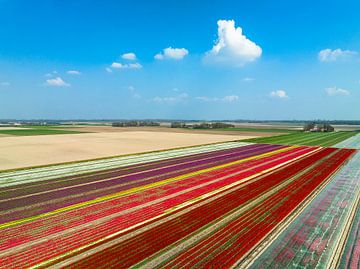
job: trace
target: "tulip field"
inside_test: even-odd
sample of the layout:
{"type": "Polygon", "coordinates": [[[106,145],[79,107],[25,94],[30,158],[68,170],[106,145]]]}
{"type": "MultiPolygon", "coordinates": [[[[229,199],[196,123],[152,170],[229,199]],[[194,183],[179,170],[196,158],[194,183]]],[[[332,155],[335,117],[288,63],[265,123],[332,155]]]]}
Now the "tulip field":
{"type": "MultiPolygon", "coordinates": [[[[313,137],[299,138],[293,143],[281,143],[245,141],[221,143],[81,162],[19,170],[0,172],[0,268],[325,268],[330,267],[359,268],[360,242],[360,154],[356,152],[360,141],[360,135],[340,133],[325,137],[313,137]],[[324,147],[331,144],[337,147],[324,147]]],[[[288,139],[281,136],[276,139],[288,139]]]]}

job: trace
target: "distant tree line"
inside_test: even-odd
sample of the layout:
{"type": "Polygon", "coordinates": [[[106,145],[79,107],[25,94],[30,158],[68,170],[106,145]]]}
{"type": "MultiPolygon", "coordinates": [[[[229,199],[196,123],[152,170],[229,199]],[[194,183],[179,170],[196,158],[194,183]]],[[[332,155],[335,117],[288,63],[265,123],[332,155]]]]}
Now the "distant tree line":
{"type": "Polygon", "coordinates": [[[231,128],[235,127],[234,125],[226,123],[219,122],[209,123],[205,123],[207,122],[192,124],[188,124],[184,122],[172,122],[171,124],[171,128],[181,128],[200,129],[216,129],[227,128],[231,128]]]}
{"type": "Polygon", "coordinates": [[[151,121],[124,121],[122,122],[114,122],[112,123],[112,127],[133,127],[150,126],[160,126],[160,123],[151,121]]]}

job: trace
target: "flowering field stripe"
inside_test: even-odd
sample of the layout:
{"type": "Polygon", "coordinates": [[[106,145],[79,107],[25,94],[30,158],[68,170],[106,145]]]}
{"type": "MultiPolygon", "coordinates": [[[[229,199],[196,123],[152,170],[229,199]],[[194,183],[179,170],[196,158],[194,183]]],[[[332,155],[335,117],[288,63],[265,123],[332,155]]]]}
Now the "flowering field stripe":
{"type": "MultiPolygon", "coordinates": [[[[113,181],[130,175],[137,178],[144,177],[146,174],[163,173],[174,170],[180,170],[184,168],[194,167],[218,161],[225,160],[232,158],[241,158],[252,154],[256,154],[261,151],[270,151],[280,147],[276,147],[269,145],[260,145],[246,146],[229,150],[224,150],[214,153],[204,153],[200,155],[192,155],[187,157],[177,158],[122,168],[114,170],[106,171],[84,175],[61,178],[55,179],[37,184],[35,183],[18,185],[14,187],[2,188],[0,190],[1,197],[0,202],[15,199],[20,199],[27,196],[58,191],[62,189],[67,189],[100,183],[102,184],[108,181],[113,181]]],[[[69,196],[71,193],[67,193],[69,196]]]]}
{"type": "MultiPolygon", "coordinates": [[[[72,266],[80,268],[90,268],[100,266],[100,264],[93,264],[96,260],[101,259],[105,267],[110,266],[105,262],[109,261],[110,265],[115,267],[121,265],[125,267],[130,266],[152,254],[171,244],[204,226],[208,223],[213,221],[250,200],[255,199],[258,195],[263,194],[284,180],[291,179],[295,173],[299,171],[298,163],[295,171],[295,165],[290,174],[287,169],[281,178],[279,173],[272,177],[272,181],[267,177],[249,184],[246,188],[240,188],[218,198],[174,219],[172,219],[153,228],[149,229],[138,235],[128,239],[121,243],[105,249],[85,258],[72,266]],[[112,260],[117,256],[116,260],[112,260]]],[[[325,149],[311,156],[302,161],[302,165],[308,166],[313,164],[322,155],[321,159],[336,150],[331,149],[325,149]]],[[[316,171],[315,168],[312,172],[316,171]]]]}
{"type": "MultiPolygon", "coordinates": [[[[354,220],[353,220],[351,229],[347,239],[343,253],[338,266],[340,268],[359,268],[360,266],[360,239],[359,241],[360,235],[360,204],[358,204],[357,207],[357,211],[354,220]]],[[[358,195],[360,195],[359,192],[358,195]]]]}
{"type": "MultiPolygon", "coordinates": [[[[220,221],[216,220],[214,225],[205,225],[208,226],[204,229],[202,229],[195,235],[190,235],[189,239],[183,240],[182,244],[176,243],[174,248],[172,248],[168,251],[163,254],[166,258],[170,257],[174,258],[176,256],[176,252],[178,253],[182,252],[188,246],[196,244],[196,248],[198,252],[200,246],[196,243],[202,239],[200,238],[206,238],[215,230],[224,225],[224,223],[230,222],[225,218],[234,219],[242,215],[246,210],[256,205],[262,200],[264,200],[272,194],[273,194],[288,183],[285,179],[281,184],[275,186],[271,189],[263,194],[263,195],[256,199],[249,200],[249,203],[246,203],[245,206],[239,208],[239,210],[236,210],[227,217],[224,216],[220,221]],[[172,255],[169,254],[170,251],[172,255]]],[[[142,261],[141,264],[146,264],[146,268],[147,267],[151,268],[154,264],[158,264],[163,262],[163,257],[156,257],[154,263],[154,260],[150,260],[150,262],[146,261],[142,261]]],[[[293,176],[288,179],[293,180],[293,176]]],[[[291,167],[286,167],[287,170],[291,167]]],[[[305,171],[309,169],[307,167],[305,171]]],[[[176,264],[177,267],[180,264],[176,264]]]]}
{"type": "MultiPolygon", "coordinates": [[[[356,200],[360,191],[360,155],[358,152],[332,179],[330,182],[321,192],[301,213],[266,249],[261,255],[254,260],[251,268],[270,268],[276,265],[285,268],[291,265],[302,267],[309,266],[313,268],[319,266],[327,266],[333,261],[333,257],[339,244],[342,239],[342,233],[349,222],[350,211],[358,206],[356,200]]],[[[348,249],[356,248],[356,237],[349,236],[348,249]]],[[[342,263],[347,264],[345,257],[351,257],[350,251],[344,256],[342,263]]]]}
{"type": "MultiPolygon", "coordinates": [[[[142,162],[134,165],[120,166],[115,168],[89,172],[78,175],[64,176],[58,175],[58,178],[46,179],[36,182],[27,182],[13,186],[3,187],[0,190],[1,197],[3,198],[7,195],[14,195],[15,190],[17,195],[25,195],[33,189],[40,191],[63,186],[70,186],[77,183],[94,181],[103,178],[111,177],[128,173],[133,173],[150,169],[155,169],[153,168],[168,166],[172,164],[178,164],[191,161],[192,160],[199,160],[217,156],[221,156],[244,150],[252,146],[250,145],[240,145],[242,146],[225,149],[221,149],[214,151],[207,151],[184,156],[168,158],[169,159],[142,162]]],[[[254,145],[256,147],[263,145],[254,145]]]]}
{"type": "MultiPolygon", "coordinates": [[[[359,232],[360,213],[356,210],[360,199],[359,163],[360,155],[354,154],[356,150],[307,146],[289,146],[274,144],[232,144],[227,148],[203,148],[199,151],[188,149],[169,155],[165,152],[149,153],[149,157],[127,156],[128,159],[115,158],[112,164],[103,159],[97,168],[96,161],[88,162],[89,172],[83,167],[60,165],[58,177],[46,167],[37,169],[32,180],[30,171],[14,171],[18,179],[0,189],[0,268],[147,268],[222,268],[255,266],[255,262],[272,246],[293,223],[300,222],[300,230],[308,227],[312,228],[302,246],[295,251],[298,241],[291,241],[286,248],[276,249],[282,253],[275,258],[268,254],[275,262],[268,266],[286,268],[292,265],[301,266],[314,265],[307,257],[313,257],[320,264],[346,267],[357,265],[359,261],[355,238],[359,232]],[[310,210],[310,220],[298,218],[317,201],[321,201],[315,210],[310,210]],[[284,259],[291,249],[295,254],[289,259],[284,259]],[[318,251],[325,243],[327,247],[322,253],[318,251]],[[326,231],[321,235],[322,241],[318,239],[320,231],[326,231]]],[[[298,142],[312,144],[332,144],[349,135],[344,132],[323,135],[293,136],[298,142]]],[[[260,262],[257,267],[267,267],[266,262],[260,262]]],[[[300,231],[292,231],[300,235],[300,231]]]]}
{"type": "MultiPolygon", "coordinates": [[[[245,193],[248,193],[246,191],[245,189],[245,193]]],[[[181,209],[184,210],[184,208],[181,209]]],[[[245,199],[246,199],[246,198],[245,197],[245,199]]],[[[235,200],[236,200],[236,199],[235,198],[235,200]]],[[[185,209],[186,211],[186,208],[185,209]]],[[[71,253],[70,252],[70,254],[71,254],[71,253]]]]}
{"type": "MultiPolygon", "coordinates": [[[[73,245],[80,245],[86,241],[91,242],[97,238],[107,237],[107,235],[102,232],[108,233],[111,232],[111,229],[117,230],[121,228],[121,223],[117,219],[113,226],[110,222],[104,224],[102,229],[100,226],[90,226],[90,229],[86,229],[82,231],[71,234],[66,237],[62,236],[55,241],[53,240],[46,240],[46,242],[38,247],[32,243],[30,248],[26,251],[23,249],[19,249],[20,252],[19,255],[23,255],[25,258],[31,256],[34,262],[36,255],[42,254],[41,249],[46,249],[51,248],[55,245],[57,246],[55,251],[58,252],[64,247],[68,249],[73,245]],[[73,240],[75,237],[78,238],[76,241],[73,240]]],[[[153,211],[156,215],[156,207],[152,207],[151,209],[147,209],[141,210],[144,212],[137,212],[138,217],[137,218],[141,217],[145,214],[154,214],[153,211]]],[[[132,220],[136,215],[121,216],[124,224],[128,225],[128,222],[132,220]]],[[[169,204],[171,198],[163,203],[163,205],[170,206],[169,204]]],[[[15,263],[15,258],[11,259],[12,263],[15,263]]],[[[2,260],[2,264],[6,264],[6,261],[2,260]]],[[[186,197],[179,196],[179,198],[184,198],[186,197]]],[[[209,191],[209,189],[205,189],[205,191],[209,191]]],[[[174,200],[175,202],[179,202],[178,200],[174,200]]],[[[27,260],[23,258],[22,261],[27,260]]],[[[264,163],[263,166],[267,166],[264,163]]],[[[232,179],[236,181],[236,178],[232,179]]],[[[21,258],[18,255],[17,258],[21,258]]],[[[11,257],[6,257],[9,259],[11,257]]],[[[228,181],[228,183],[232,181],[228,181]]]]}
{"type": "Polygon", "coordinates": [[[358,134],[347,139],[335,145],[334,146],[334,147],[341,148],[349,148],[360,149],[360,133],[358,133],[358,134]]]}
{"type": "Polygon", "coordinates": [[[284,146],[264,145],[254,145],[252,146],[240,148],[239,151],[226,155],[222,155],[197,161],[181,163],[170,167],[160,167],[139,173],[130,174],[122,176],[106,178],[99,182],[83,184],[79,186],[75,185],[73,189],[70,187],[61,190],[55,189],[51,195],[50,191],[44,193],[31,195],[24,197],[16,197],[7,201],[1,201],[0,205],[2,209],[0,213],[2,223],[41,214],[62,208],[68,206],[96,199],[100,197],[152,183],[207,168],[257,155],[261,153],[269,152],[275,149],[284,148],[284,146]],[[51,196],[51,201],[47,198],[51,196]]]}
{"type": "Polygon", "coordinates": [[[283,147],[283,148],[265,153],[246,158],[228,163],[208,168],[167,179],[133,188],[104,196],[98,198],[64,207],[51,211],[41,214],[0,224],[0,229],[12,226],[42,218],[54,215],[71,210],[108,200],[116,198],[122,196],[134,193],[155,187],[169,183],[175,181],[177,181],[193,176],[227,167],[251,160],[273,155],[280,152],[285,151],[290,149],[287,147],[283,147]]]}
{"type": "Polygon", "coordinates": [[[209,152],[224,149],[229,149],[235,147],[239,147],[251,144],[252,143],[236,142],[228,142],[202,146],[198,146],[186,148],[161,151],[157,152],[143,153],[126,156],[108,158],[104,159],[74,163],[57,165],[53,165],[45,167],[7,172],[0,172],[0,186],[3,187],[26,183],[52,179],[62,176],[73,175],[92,172],[124,166],[134,165],[142,163],[189,155],[204,152],[209,152]]]}
{"type": "MultiPolygon", "coordinates": [[[[60,220],[52,219],[50,223],[38,222],[38,224],[47,227],[49,231],[43,229],[39,230],[37,238],[35,231],[40,228],[29,224],[11,228],[3,231],[0,247],[1,250],[31,241],[31,247],[30,251],[35,251],[35,239],[40,239],[40,243],[51,238],[43,238],[51,234],[54,230],[51,224],[55,225],[63,219],[67,220],[67,230],[75,226],[68,219],[75,218],[79,215],[86,214],[84,221],[90,221],[94,223],[87,223],[88,229],[79,232],[80,225],[85,224],[76,221],[77,228],[70,233],[59,233],[59,230],[56,231],[63,244],[67,241],[71,242],[73,237],[81,235],[81,239],[76,242],[85,244],[106,236],[111,233],[145,221],[161,215],[169,214],[168,209],[175,207],[169,212],[179,209],[178,204],[184,202],[188,205],[199,201],[205,198],[204,194],[208,195],[215,190],[218,192],[233,186],[245,183],[245,179],[251,175],[255,175],[276,166],[290,161],[312,151],[310,148],[295,148],[289,151],[259,160],[250,161],[243,164],[234,166],[232,169],[226,168],[221,171],[215,171],[203,178],[196,177],[191,180],[185,179],[189,182],[186,186],[183,181],[180,187],[175,184],[168,192],[148,192],[157,198],[157,193],[161,193],[157,200],[152,200],[146,199],[146,193],[141,193],[145,200],[132,202],[132,196],[119,198],[120,206],[113,208],[120,211],[119,214],[112,210],[112,220],[103,217],[105,222],[100,223],[88,214],[93,214],[97,218],[97,212],[102,208],[107,208],[106,203],[94,205],[83,210],[79,210],[70,214],[61,216],[55,216],[60,220]],[[14,242],[10,239],[16,235],[17,235],[25,240],[14,242]],[[127,199],[129,204],[121,206],[127,199]],[[10,241],[3,241],[7,239],[10,241]]],[[[24,245],[16,250],[21,252],[23,255],[32,256],[30,252],[24,252],[24,245]]],[[[172,186],[166,185],[161,187],[163,191],[172,186]]],[[[46,243],[50,248],[54,241],[46,243]]],[[[114,205],[114,200],[110,202],[114,205]]],[[[61,250],[58,246],[57,251],[61,250]]],[[[65,246],[69,247],[70,243],[65,246]]]]}
{"type": "MultiPolygon", "coordinates": [[[[317,172],[320,167],[318,161],[312,167],[299,174],[294,177],[290,177],[287,181],[269,191],[257,200],[253,201],[253,205],[245,210],[241,208],[233,213],[233,217],[223,225],[218,225],[219,222],[224,222],[224,218],[214,224],[216,227],[210,226],[207,232],[200,236],[198,234],[189,236],[188,243],[186,241],[180,245],[177,242],[174,248],[162,254],[165,258],[157,257],[158,262],[142,262],[148,269],[156,265],[160,267],[208,267],[202,263],[206,263],[210,262],[212,266],[217,267],[221,265],[223,269],[227,259],[226,258],[217,265],[214,263],[214,257],[220,258],[227,255],[231,257],[231,251],[236,252],[236,250],[242,249],[240,254],[236,254],[242,256],[251,246],[251,241],[255,239],[253,231],[257,229],[259,233],[274,226],[277,222],[267,220],[275,217],[277,211],[283,215],[285,208],[289,208],[289,206],[283,207],[280,211],[279,204],[283,202],[288,203],[290,199],[287,199],[285,195],[280,195],[285,192],[289,195],[296,195],[294,198],[299,199],[299,193],[294,194],[295,192],[291,190],[291,184],[295,184],[299,187],[304,188],[305,186],[304,179],[306,174],[311,175],[316,168],[317,172]],[[234,238],[239,238],[247,234],[252,234],[250,238],[243,239],[237,243],[233,242],[234,238]],[[272,203],[276,210],[272,210],[272,203]],[[180,250],[176,255],[176,249],[180,250]],[[201,261],[204,261],[200,264],[196,264],[201,261]],[[275,197],[279,197],[278,202],[275,197]],[[258,226],[263,224],[263,228],[258,226]],[[239,227],[238,232],[235,227],[239,227]],[[168,252],[172,252],[171,256],[168,252]],[[234,244],[231,248],[231,244],[234,244]]],[[[306,189],[311,191],[311,187],[306,189]]]]}

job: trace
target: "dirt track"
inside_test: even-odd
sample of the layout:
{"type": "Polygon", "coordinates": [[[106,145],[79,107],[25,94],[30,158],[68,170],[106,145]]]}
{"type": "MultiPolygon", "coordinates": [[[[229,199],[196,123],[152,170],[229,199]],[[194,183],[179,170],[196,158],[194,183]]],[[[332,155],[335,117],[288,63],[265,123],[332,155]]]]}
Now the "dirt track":
{"type": "Polygon", "coordinates": [[[3,170],[67,162],[121,155],[174,148],[236,140],[244,139],[254,137],[249,136],[214,134],[200,134],[190,133],[134,131],[130,132],[123,132],[90,133],[80,134],[52,135],[34,136],[12,137],[2,137],[0,140],[0,170],[3,170]]]}

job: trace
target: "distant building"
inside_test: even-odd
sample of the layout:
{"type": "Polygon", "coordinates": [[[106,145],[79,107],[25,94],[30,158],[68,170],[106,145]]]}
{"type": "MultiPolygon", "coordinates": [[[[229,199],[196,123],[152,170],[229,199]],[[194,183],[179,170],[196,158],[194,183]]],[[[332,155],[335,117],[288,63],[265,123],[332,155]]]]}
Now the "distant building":
{"type": "Polygon", "coordinates": [[[329,124],[325,123],[316,124],[314,123],[308,123],[304,125],[303,130],[305,132],[332,132],[334,131],[334,127],[329,124]]]}

